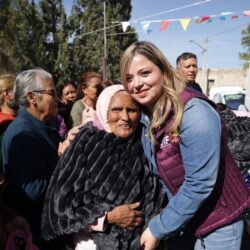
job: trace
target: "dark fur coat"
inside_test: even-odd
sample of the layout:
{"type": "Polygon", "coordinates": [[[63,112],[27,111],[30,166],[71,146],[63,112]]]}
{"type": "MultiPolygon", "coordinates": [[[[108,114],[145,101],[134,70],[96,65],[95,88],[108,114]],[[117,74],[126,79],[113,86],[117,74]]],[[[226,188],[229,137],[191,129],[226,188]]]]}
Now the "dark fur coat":
{"type": "Polygon", "coordinates": [[[103,232],[93,232],[93,237],[98,249],[139,249],[139,239],[142,232],[150,218],[158,213],[162,207],[166,205],[165,195],[158,180],[151,173],[148,166],[147,161],[140,143],[140,137],[138,133],[129,139],[125,140],[117,137],[112,133],[108,133],[102,130],[98,130],[89,123],[81,130],[73,142],[71,146],[60,159],[54,172],[46,194],[42,219],[42,231],[44,239],[51,239],[59,235],[75,233],[82,229],[89,230],[91,225],[95,224],[98,218],[104,215],[105,211],[109,211],[113,208],[119,205],[140,202],[140,206],[137,210],[143,210],[145,214],[145,222],[142,226],[135,230],[130,230],[118,227],[114,225],[108,225],[107,229],[103,232]]]}

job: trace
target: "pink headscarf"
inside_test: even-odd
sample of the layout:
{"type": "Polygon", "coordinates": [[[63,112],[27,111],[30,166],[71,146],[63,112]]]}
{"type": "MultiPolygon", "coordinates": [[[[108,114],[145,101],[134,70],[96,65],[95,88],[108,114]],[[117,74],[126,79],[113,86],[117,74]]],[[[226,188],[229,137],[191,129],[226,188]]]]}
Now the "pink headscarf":
{"type": "Polygon", "coordinates": [[[123,86],[124,85],[116,84],[118,85],[113,85],[106,88],[102,91],[98,98],[96,106],[96,117],[93,123],[94,125],[100,129],[104,129],[105,131],[110,133],[111,131],[108,122],[108,112],[111,100],[111,99],[116,93],[120,91],[125,90],[123,86]]]}

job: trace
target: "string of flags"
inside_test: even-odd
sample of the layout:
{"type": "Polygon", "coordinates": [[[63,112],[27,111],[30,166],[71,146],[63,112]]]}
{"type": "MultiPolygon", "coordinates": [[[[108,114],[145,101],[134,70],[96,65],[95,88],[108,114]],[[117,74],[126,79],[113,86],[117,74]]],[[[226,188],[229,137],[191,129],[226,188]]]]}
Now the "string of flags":
{"type": "MultiPolygon", "coordinates": [[[[153,23],[158,23],[160,24],[159,31],[161,32],[167,30],[171,22],[179,22],[184,31],[185,31],[189,28],[188,27],[192,20],[193,20],[195,24],[210,23],[217,17],[222,21],[226,20],[228,18],[235,20],[243,16],[250,16],[250,10],[246,10],[248,11],[242,11],[241,13],[227,12],[223,12],[219,14],[215,15],[203,16],[199,16],[188,18],[174,19],[158,20],[140,21],[141,26],[143,30],[146,34],[150,33],[153,29],[149,26],[153,23]]],[[[123,30],[123,32],[126,32],[127,28],[133,23],[137,23],[137,21],[125,21],[121,23],[123,30]]]]}

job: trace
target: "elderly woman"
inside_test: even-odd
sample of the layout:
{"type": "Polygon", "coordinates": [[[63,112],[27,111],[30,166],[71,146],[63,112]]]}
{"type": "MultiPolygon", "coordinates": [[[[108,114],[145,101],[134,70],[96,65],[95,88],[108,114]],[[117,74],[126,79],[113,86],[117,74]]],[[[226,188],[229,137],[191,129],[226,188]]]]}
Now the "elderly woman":
{"type": "MultiPolygon", "coordinates": [[[[83,229],[86,237],[88,233],[88,239],[92,238],[97,249],[126,249],[135,250],[140,248],[139,239],[141,233],[150,218],[159,212],[166,200],[160,185],[157,180],[150,172],[141,145],[138,124],[140,112],[136,103],[121,85],[115,85],[107,88],[102,92],[97,102],[96,117],[94,121],[87,124],[80,130],[72,144],[62,156],[53,174],[46,196],[42,220],[42,227],[43,235],[47,240],[59,235],[76,233],[83,229]],[[100,225],[105,230],[93,231],[93,229],[100,225]],[[104,223],[100,221],[104,218],[104,223]]],[[[83,244],[81,249],[91,249],[83,244]]]]}

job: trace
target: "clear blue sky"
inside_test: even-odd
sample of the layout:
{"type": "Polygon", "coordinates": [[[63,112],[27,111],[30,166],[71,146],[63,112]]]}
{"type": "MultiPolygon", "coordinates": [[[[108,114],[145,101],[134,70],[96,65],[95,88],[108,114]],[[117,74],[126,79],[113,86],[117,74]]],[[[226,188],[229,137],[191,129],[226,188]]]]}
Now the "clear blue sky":
{"type": "MultiPolygon", "coordinates": [[[[133,11],[132,9],[131,25],[137,30],[139,40],[147,40],[152,42],[162,50],[172,65],[175,66],[176,57],[181,53],[187,51],[195,53],[197,55],[200,67],[203,67],[204,55],[201,48],[195,44],[190,42],[191,39],[203,47],[205,46],[204,40],[208,37],[207,48],[207,63],[210,68],[237,68],[242,67],[243,62],[239,58],[239,52],[245,51],[241,45],[241,33],[250,23],[250,16],[243,16],[243,11],[250,10],[250,0],[209,0],[203,0],[132,0],[133,11]],[[147,34],[142,30],[141,21],[167,20],[170,19],[182,19],[184,18],[192,18],[190,23],[186,31],[184,31],[179,21],[171,21],[167,30],[160,32],[159,30],[161,26],[160,22],[151,23],[149,29],[153,30],[147,34]],[[239,16],[236,20],[227,15],[226,20],[220,20],[220,17],[214,17],[210,23],[205,22],[201,24],[195,24],[193,17],[200,16],[220,15],[223,12],[233,12],[239,16]],[[186,7],[196,3],[197,5],[186,7]],[[156,15],[163,12],[166,14],[156,15]],[[132,22],[137,20],[137,22],[132,22]]],[[[69,5],[72,5],[72,1],[64,0],[65,8],[69,11],[69,5]]]]}

